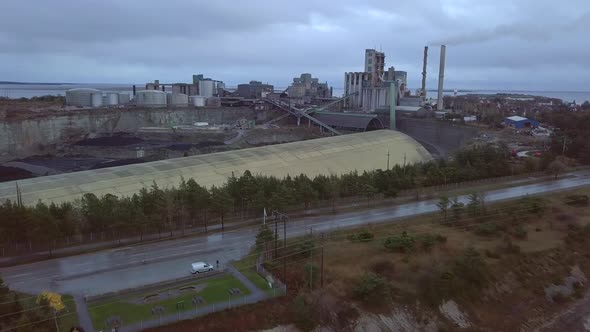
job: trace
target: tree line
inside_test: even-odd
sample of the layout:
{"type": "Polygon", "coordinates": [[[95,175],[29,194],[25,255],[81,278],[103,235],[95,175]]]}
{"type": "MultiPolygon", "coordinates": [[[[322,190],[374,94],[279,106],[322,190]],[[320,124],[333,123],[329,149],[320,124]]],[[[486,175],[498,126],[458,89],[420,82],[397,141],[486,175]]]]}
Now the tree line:
{"type": "Polygon", "coordinates": [[[213,222],[220,223],[223,228],[227,218],[242,218],[261,215],[262,211],[302,209],[308,209],[321,203],[336,205],[338,198],[355,197],[369,201],[375,196],[395,197],[400,190],[404,190],[508,175],[527,171],[524,167],[515,169],[511,164],[509,151],[506,146],[484,145],[458,151],[450,160],[436,160],[409,165],[396,165],[390,169],[348,173],[341,175],[318,175],[312,178],[303,174],[281,178],[252,174],[249,170],[238,176],[233,175],[222,185],[209,188],[202,186],[194,179],[182,180],[179,186],[174,188],[160,188],[156,183],[131,196],[123,197],[107,194],[99,197],[89,192],[77,200],[60,204],[40,202],[33,206],[20,205],[18,200],[9,200],[0,205],[0,244],[8,247],[19,245],[32,251],[40,247],[57,247],[67,245],[67,239],[82,234],[91,234],[114,238],[124,236],[161,233],[193,227],[207,228],[213,222]]]}
{"type": "Polygon", "coordinates": [[[590,111],[576,112],[566,111],[561,111],[547,112],[542,114],[542,121],[550,124],[556,128],[551,141],[551,151],[556,155],[564,155],[568,157],[576,159],[583,164],[590,164],[590,140],[588,140],[588,128],[590,128],[590,111]]]}

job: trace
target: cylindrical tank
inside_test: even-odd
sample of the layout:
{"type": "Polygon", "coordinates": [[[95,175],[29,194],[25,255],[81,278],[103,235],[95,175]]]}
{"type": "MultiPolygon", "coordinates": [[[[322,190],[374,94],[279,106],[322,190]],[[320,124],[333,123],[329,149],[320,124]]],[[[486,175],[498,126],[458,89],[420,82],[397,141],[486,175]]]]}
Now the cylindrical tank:
{"type": "Polygon", "coordinates": [[[206,105],[206,101],[207,97],[196,95],[190,97],[191,103],[192,106],[199,107],[203,107],[206,105]]]}
{"type": "Polygon", "coordinates": [[[202,80],[200,81],[199,82],[199,95],[207,97],[212,97],[214,93],[215,89],[215,82],[212,80],[202,80]]]}
{"type": "Polygon", "coordinates": [[[167,94],[164,92],[156,90],[146,90],[142,91],[138,91],[135,97],[135,102],[137,106],[152,107],[166,107],[167,101],[167,94]]]}
{"type": "Polygon", "coordinates": [[[118,105],[119,103],[119,94],[115,92],[106,92],[103,98],[103,105],[106,106],[111,106],[118,105]]]}
{"type": "Polygon", "coordinates": [[[130,97],[129,93],[119,93],[118,97],[119,99],[119,104],[123,104],[121,105],[128,104],[130,101],[130,97]]]}
{"type": "Polygon", "coordinates": [[[102,92],[96,92],[98,93],[93,93],[91,96],[91,107],[101,107],[103,104],[103,97],[102,92]]]}
{"type": "Polygon", "coordinates": [[[180,93],[172,93],[167,95],[167,101],[169,106],[184,107],[188,106],[188,95],[180,93]]]}
{"type": "MultiPolygon", "coordinates": [[[[66,91],[66,104],[72,106],[92,107],[92,94],[98,93],[102,94],[100,90],[87,88],[77,88],[75,89],[71,89],[66,91]]],[[[102,99],[101,102],[102,104],[102,99]]]]}

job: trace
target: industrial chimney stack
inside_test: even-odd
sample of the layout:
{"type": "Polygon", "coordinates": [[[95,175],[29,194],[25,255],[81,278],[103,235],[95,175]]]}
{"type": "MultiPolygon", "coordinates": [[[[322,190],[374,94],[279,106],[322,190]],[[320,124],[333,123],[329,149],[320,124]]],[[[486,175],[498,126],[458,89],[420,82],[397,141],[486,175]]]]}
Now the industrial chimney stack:
{"type": "Polygon", "coordinates": [[[427,62],[428,50],[428,46],[425,46],[424,49],[423,65],[422,80],[422,87],[421,94],[424,99],[426,99],[426,78],[427,62]]]}
{"type": "Polygon", "coordinates": [[[440,63],[439,73],[438,90],[438,97],[437,110],[441,111],[444,109],[443,96],[443,86],[444,78],[445,60],[446,46],[441,44],[440,63]]]}

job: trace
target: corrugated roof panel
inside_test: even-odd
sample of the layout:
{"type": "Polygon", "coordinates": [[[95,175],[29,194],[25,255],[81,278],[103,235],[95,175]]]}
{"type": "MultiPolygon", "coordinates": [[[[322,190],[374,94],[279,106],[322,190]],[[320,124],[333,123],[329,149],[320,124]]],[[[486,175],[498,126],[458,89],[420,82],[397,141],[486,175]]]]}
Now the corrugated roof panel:
{"type": "MultiPolygon", "coordinates": [[[[295,176],[302,173],[312,176],[320,174],[340,174],[355,170],[362,171],[385,167],[387,153],[390,152],[390,164],[402,163],[405,152],[407,162],[427,160],[431,158],[427,151],[415,141],[404,134],[394,131],[382,130],[277,145],[173,159],[162,161],[113,167],[109,168],[57,175],[19,181],[24,203],[34,204],[39,200],[60,202],[77,198],[86,192],[93,192],[99,196],[106,193],[130,195],[152,185],[154,181],[161,187],[173,186],[177,187],[182,177],[186,180],[193,178],[203,186],[222,185],[233,172],[239,177],[247,168],[254,173],[282,177],[288,174],[295,176]]],[[[15,199],[15,182],[0,183],[0,200],[15,199]]]]}

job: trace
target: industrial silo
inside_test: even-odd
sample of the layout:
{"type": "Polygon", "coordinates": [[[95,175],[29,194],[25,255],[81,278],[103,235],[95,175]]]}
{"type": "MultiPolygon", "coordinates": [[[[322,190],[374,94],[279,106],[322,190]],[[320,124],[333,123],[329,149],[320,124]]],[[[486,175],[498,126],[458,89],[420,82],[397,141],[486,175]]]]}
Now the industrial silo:
{"type": "Polygon", "coordinates": [[[167,95],[168,106],[177,107],[184,107],[188,106],[188,95],[180,93],[172,93],[167,95]]]}
{"type": "Polygon", "coordinates": [[[200,81],[199,82],[199,95],[207,97],[212,97],[214,93],[215,89],[215,82],[212,80],[202,80],[200,81]]]}
{"type": "Polygon", "coordinates": [[[107,92],[103,97],[103,105],[106,106],[111,106],[118,105],[119,103],[119,94],[115,92],[107,92]]]}
{"type": "Polygon", "coordinates": [[[138,91],[135,97],[135,102],[137,106],[150,107],[166,107],[167,103],[167,93],[157,90],[146,90],[142,91],[138,91]]]}
{"type": "Polygon", "coordinates": [[[206,101],[207,97],[195,95],[196,96],[190,96],[191,105],[197,107],[203,107],[206,105],[206,101]]]}
{"type": "Polygon", "coordinates": [[[119,104],[124,105],[129,103],[130,101],[130,97],[129,93],[119,93],[118,97],[119,99],[119,104]]]}
{"type": "Polygon", "coordinates": [[[91,107],[101,107],[103,104],[103,96],[101,91],[94,93],[91,94],[91,107]]]}
{"type": "Polygon", "coordinates": [[[78,88],[74,89],[66,90],[66,104],[72,106],[92,107],[92,95],[97,93],[101,94],[101,104],[102,102],[102,94],[100,90],[87,88],[78,88]]]}

